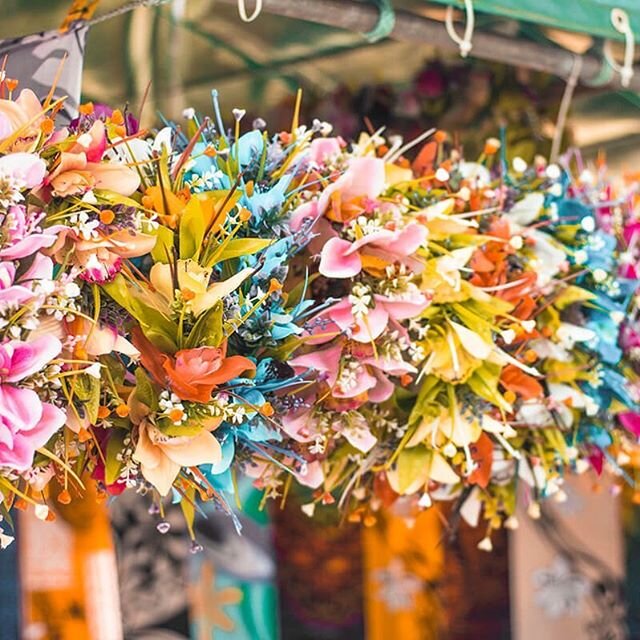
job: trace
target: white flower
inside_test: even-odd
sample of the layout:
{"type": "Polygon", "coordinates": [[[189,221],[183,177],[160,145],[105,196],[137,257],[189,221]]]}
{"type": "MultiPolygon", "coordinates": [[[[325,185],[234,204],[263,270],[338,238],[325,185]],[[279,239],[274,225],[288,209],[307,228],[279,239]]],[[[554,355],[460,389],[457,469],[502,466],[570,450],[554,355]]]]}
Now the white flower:
{"type": "Polygon", "coordinates": [[[547,177],[552,180],[557,180],[561,175],[561,171],[557,164],[551,164],[547,166],[545,172],[547,177]]]}
{"type": "Polygon", "coordinates": [[[93,377],[100,380],[101,374],[101,369],[102,365],[97,362],[91,365],[83,370],[83,374],[84,373],[93,377]]]}
{"type": "Polygon", "coordinates": [[[518,156],[513,159],[512,164],[514,170],[518,173],[524,173],[528,166],[526,161],[522,158],[518,156]]]}

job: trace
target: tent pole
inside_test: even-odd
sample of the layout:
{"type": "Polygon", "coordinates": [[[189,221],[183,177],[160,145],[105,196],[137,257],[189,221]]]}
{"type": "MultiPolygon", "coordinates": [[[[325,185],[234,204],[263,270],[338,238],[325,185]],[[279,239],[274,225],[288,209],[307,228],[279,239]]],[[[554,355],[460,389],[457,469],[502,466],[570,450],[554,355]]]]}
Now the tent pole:
{"type": "MultiPolygon", "coordinates": [[[[470,55],[478,58],[553,74],[565,78],[569,77],[574,66],[575,54],[560,48],[484,32],[475,32],[473,39],[473,47],[470,55]]],[[[313,22],[357,32],[365,33],[373,29],[378,19],[378,10],[372,5],[350,0],[263,0],[263,11],[285,17],[313,22]]],[[[406,11],[397,10],[394,28],[389,38],[401,41],[432,45],[442,50],[456,52],[458,47],[447,34],[444,24],[406,11]]],[[[583,55],[579,81],[587,84],[599,76],[603,61],[592,55],[583,55]]],[[[640,74],[635,74],[628,89],[640,92],[640,74]]],[[[619,75],[615,75],[610,84],[613,88],[621,88],[619,75]]],[[[237,0],[217,0],[221,4],[237,6],[237,0]]],[[[254,28],[260,29],[259,18],[254,24],[254,28]]],[[[390,60],[390,64],[401,62],[390,60]]]]}

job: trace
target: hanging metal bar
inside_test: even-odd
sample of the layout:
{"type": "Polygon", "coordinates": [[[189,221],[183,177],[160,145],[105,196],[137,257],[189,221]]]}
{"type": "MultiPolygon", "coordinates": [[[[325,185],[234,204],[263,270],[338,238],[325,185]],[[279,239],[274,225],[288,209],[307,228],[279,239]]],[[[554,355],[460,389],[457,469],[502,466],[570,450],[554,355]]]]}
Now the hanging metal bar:
{"type": "MultiPolygon", "coordinates": [[[[519,39],[509,38],[502,35],[477,31],[474,35],[472,56],[483,59],[553,74],[565,78],[569,77],[574,66],[575,54],[560,48],[519,39]]],[[[372,30],[378,21],[378,11],[376,7],[367,3],[350,0],[263,0],[263,12],[363,33],[372,30]]],[[[401,10],[397,10],[395,24],[389,37],[396,40],[431,45],[445,51],[457,51],[458,47],[450,38],[443,23],[401,10]]],[[[599,76],[603,64],[608,64],[592,55],[584,55],[578,81],[586,83],[599,76]]],[[[629,89],[640,92],[640,73],[631,80],[629,89]]],[[[619,77],[614,77],[609,85],[613,88],[621,88],[619,77]]],[[[237,6],[237,0],[217,0],[221,4],[237,6]]],[[[256,29],[260,29],[260,19],[253,24],[256,29]]]]}

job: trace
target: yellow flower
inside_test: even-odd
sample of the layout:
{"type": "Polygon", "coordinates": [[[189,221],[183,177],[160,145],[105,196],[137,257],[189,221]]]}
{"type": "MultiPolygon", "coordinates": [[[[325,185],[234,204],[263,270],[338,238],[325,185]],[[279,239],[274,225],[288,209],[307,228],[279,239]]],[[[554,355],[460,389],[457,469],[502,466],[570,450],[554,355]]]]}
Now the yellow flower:
{"type": "Polygon", "coordinates": [[[469,296],[468,289],[469,285],[462,279],[461,271],[469,261],[475,251],[475,247],[467,247],[455,250],[446,255],[428,260],[422,275],[422,289],[433,292],[433,302],[437,304],[466,300],[469,296]]]}
{"type": "Polygon", "coordinates": [[[482,432],[482,428],[477,418],[470,414],[462,414],[457,403],[451,408],[442,407],[439,414],[435,417],[425,417],[406,446],[410,448],[424,442],[428,445],[439,447],[451,442],[458,447],[463,447],[477,441],[482,432]]]}
{"type": "MultiPolygon", "coordinates": [[[[225,281],[209,284],[211,276],[211,269],[204,268],[194,261],[190,260],[177,260],[176,267],[178,285],[188,309],[197,316],[211,308],[220,300],[239,287],[242,283],[252,272],[251,268],[244,269],[225,281]]],[[[172,268],[169,264],[157,263],[150,270],[150,281],[155,289],[169,305],[173,302],[175,293],[172,272],[172,268]]]]}

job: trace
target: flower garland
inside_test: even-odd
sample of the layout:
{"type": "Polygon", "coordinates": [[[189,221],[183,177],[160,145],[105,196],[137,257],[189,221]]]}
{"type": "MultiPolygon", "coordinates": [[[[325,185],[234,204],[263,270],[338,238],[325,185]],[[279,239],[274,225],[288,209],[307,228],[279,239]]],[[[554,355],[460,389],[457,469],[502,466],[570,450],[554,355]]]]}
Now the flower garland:
{"type": "Polygon", "coordinates": [[[536,518],[542,498],[563,499],[563,475],[608,466],[620,475],[638,434],[635,315],[626,319],[635,291],[636,235],[630,200],[623,220],[608,186],[537,158],[531,167],[518,158],[507,168],[503,144],[491,138],[477,162],[466,162],[441,131],[429,131],[407,146],[373,131],[352,144],[330,136],[331,126],[319,121],[270,136],[259,119],[242,135],[243,111],[235,109],[231,129],[226,129],[214,91],[215,122],[186,109],[183,126],[171,122],[155,134],[140,130],[132,114],[87,104],[68,128],[56,129],[53,120],[61,102],[41,102],[6,78],[0,86],[1,330],[0,512],[10,522],[10,508],[33,505],[39,517],[52,519],[51,500],[70,503],[91,475],[109,495],[129,489],[151,494],[160,533],[169,530],[163,515],[166,496],[181,505],[191,531],[199,501],[210,500],[232,515],[237,473],[249,474],[267,498],[285,497],[293,479],[314,490],[305,512],[311,516],[317,503],[337,503],[352,520],[374,523],[376,510],[399,501],[414,512],[440,501],[453,502],[453,513],[476,525],[484,517],[488,531],[480,546],[490,550],[492,529],[517,526],[515,507],[519,492],[536,518]],[[404,155],[424,142],[412,164],[404,155]]]}
{"type": "Polygon", "coordinates": [[[339,166],[348,168],[317,197],[313,195],[293,214],[293,221],[310,218],[319,237],[309,246],[320,254],[318,271],[326,286],[341,299],[307,323],[306,352],[290,361],[297,370],[312,369],[318,382],[306,393],[304,407],[284,418],[283,425],[291,437],[307,447],[305,457],[313,467],[318,491],[306,510],[312,512],[316,502],[333,503],[335,494],[352,519],[375,522],[375,510],[408,495],[410,509],[428,508],[436,500],[454,500],[456,513],[475,526],[483,513],[489,531],[480,548],[491,549],[490,531],[503,525],[516,528],[515,505],[519,486],[523,486],[530,516],[539,516],[539,500],[550,496],[563,500],[563,474],[593,467],[599,474],[607,461],[621,474],[611,452],[631,443],[626,409],[637,408],[634,387],[616,341],[636,284],[616,275],[619,256],[615,238],[596,226],[599,203],[582,202],[579,185],[570,183],[568,173],[538,157],[532,168],[519,158],[508,169],[497,140],[489,140],[478,163],[464,162],[455,151],[446,159],[444,135],[437,131],[410,168],[401,156],[405,149],[391,148],[376,134],[364,137],[349,151],[336,140],[331,153],[323,155],[321,171],[329,180],[339,166]]]}

